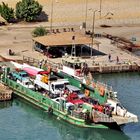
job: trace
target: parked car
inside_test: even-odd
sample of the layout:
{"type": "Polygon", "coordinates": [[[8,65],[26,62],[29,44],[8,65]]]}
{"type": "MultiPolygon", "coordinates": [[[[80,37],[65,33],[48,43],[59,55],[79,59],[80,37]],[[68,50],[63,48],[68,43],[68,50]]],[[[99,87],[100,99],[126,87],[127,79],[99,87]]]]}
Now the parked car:
{"type": "Polygon", "coordinates": [[[20,72],[15,71],[10,73],[8,74],[10,75],[8,75],[10,79],[15,80],[15,81],[20,80],[29,79],[29,76],[27,72],[23,71],[18,71],[20,72]]]}
{"type": "Polygon", "coordinates": [[[42,53],[46,50],[45,47],[40,44],[36,43],[34,46],[34,50],[42,53]]]}
{"type": "Polygon", "coordinates": [[[74,106],[74,104],[70,102],[68,102],[65,98],[61,97],[57,97],[59,98],[51,99],[54,101],[58,103],[59,105],[62,99],[63,103],[65,102],[66,108],[67,110],[70,106],[74,106]]]}
{"type": "Polygon", "coordinates": [[[84,92],[83,94],[79,88],[72,85],[66,85],[65,90],[69,90],[67,91],[71,93],[76,93],[79,97],[80,98],[85,97],[84,92]]]}
{"type": "Polygon", "coordinates": [[[51,49],[45,50],[43,51],[45,52],[43,52],[45,56],[49,57],[50,58],[55,58],[62,57],[62,54],[59,50],[50,48],[51,49]]]}

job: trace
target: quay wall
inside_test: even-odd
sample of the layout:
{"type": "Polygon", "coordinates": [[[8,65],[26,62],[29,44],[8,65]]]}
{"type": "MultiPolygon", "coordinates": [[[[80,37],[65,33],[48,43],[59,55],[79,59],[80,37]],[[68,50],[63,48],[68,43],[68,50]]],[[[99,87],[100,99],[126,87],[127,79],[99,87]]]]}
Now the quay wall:
{"type": "MultiPolygon", "coordinates": [[[[136,64],[138,63],[134,63],[132,64],[118,64],[106,65],[108,64],[104,65],[89,65],[89,68],[92,73],[109,73],[124,72],[133,72],[140,71],[140,65],[136,64]]],[[[37,63],[39,63],[39,60],[24,56],[23,58],[23,62],[26,63],[36,66],[37,66],[37,63]]],[[[51,66],[54,71],[56,71],[57,68],[62,68],[62,66],[60,62],[56,63],[55,62],[51,60],[47,60],[47,64],[44,65],[48,66],[47,65],[51,66]]],[[[89,60],[90,62],[90,59],[89,60]]]]}
{"type": "Polygon", "coordinates": [[[140,67],[136,64],[129,65],[125,64],[121,65],[117,65],[105,66],[95,66],[89,67],[91,72],[94,73],[109,73],[124,72],[133,72],[140,71],[140,67]]]}

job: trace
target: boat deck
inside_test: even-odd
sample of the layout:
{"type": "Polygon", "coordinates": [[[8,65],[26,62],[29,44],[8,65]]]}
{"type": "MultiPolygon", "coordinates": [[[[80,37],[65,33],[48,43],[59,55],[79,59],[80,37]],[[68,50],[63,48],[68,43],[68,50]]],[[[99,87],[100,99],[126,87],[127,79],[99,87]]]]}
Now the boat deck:
{"type": "Polygon", "coordinates": [[[118,125],[121,125],[133,122],[138,122],[138,119],[137,118],[129,117],[125,117],[113,115],[112,118],[116,121],[118,125]]]}

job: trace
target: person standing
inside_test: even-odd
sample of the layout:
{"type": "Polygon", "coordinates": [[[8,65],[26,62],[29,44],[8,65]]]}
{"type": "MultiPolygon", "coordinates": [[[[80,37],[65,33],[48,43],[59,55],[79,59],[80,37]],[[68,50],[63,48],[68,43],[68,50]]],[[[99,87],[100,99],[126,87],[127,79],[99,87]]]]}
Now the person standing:
{"type": "Polygon", "coordinates": [[[40,70],[42,67],[42,60],[40,60],[39,65],[40,70]]]}
{"type": "Polygon", "coordinates": [[[109,63],[111,60],[111,54],[109,54],[108,57],[109,63]]]}
{"type": "Polygon", "coordinates": [[[119,62],[119,57],[117,55],[116,60],[118,64],[119,62]]]}

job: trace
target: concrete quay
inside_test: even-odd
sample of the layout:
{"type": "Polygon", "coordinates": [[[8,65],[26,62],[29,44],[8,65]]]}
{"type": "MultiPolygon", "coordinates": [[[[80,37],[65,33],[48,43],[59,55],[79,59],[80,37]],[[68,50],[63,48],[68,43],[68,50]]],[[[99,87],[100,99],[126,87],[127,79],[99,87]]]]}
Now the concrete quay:
{"type": "MultiPolygon", "coordinates": [[[[99,51],[105,54],[106,55],[99,55],[95,56],[93,51],[93,54],[94,56],[87,58],[79,58],[85,60],[85,62],[87,62],[91,72],[96,73],[106,73],[123,72],[129,72],[140,71],[140,57],[135,55],[131,52],[125,50],[121,50],[123,49],[118,46],[121,46],[121,44],[117,44],[117,46],[111,43],[111,40],[106,38],[94,38],[101,43],[99,47],[99,48],[96,46],[94,46],[94,49],[99,51]],[[109,60],[109,56],[110,54],[111,58],[109,60]],[[117,59],[118,56],[118,61],[117,59]]],[[[50,63],[55,64],[56,62],[56,65],[61,63],[61,58],[54,59],[50,59],[50,58],[48,59],[50,63]]]]}
{"type": "Polygon", "coordinates": [[[88,61],[88,64],[90,68],[91,72],[107,73],[116,72],[122,72],[135,71],[139,71],[140,69],[140,57],[137,56],[132,53],[125,50],[123,50],[119,47],[119,43],[117,46],[113,44],[112,44],[110,39],[102,38],[100,38],[96,40],[101,42],[99,49],[99,51],[100,51],[106,54],[107,55],[101,56],[96,56],[92,58],[92,61],[88,61]],[[110,58],[109,60],[109,56],[110,54],[110,58]]]}
{"type": "MultiPolygon", "coordinates": [[[[89,68],[90,68],[91,72],[96,73],[107,73],[118,72],[139,71],[140,69],[140,57],[135,55],[132,53],[122,49],[121,47],[120,49],[121,44],[117,44],[117,45],[111,43],[111,40],[107,38],[101,37],[100,38],[96,38],[94,39],[100,42],[100,44],[98,48],[96,45],[94,46],[93,47],[94,50],[99,51],[105,54],[106,55],[95,55],[93,50],[93,55],[91,58],[90,55],[87,59],[87,57],[80,57],[80,59],[84,59],[88,64],[89,68]],[[110,58],[109,60],[109,56],[110,54],[110,58]],[[118,61],[117,59],[118,56],[118,61]]],[[[56,65],[54,66],[58,67],[62,64],[61,63],[62,58],[49,58],[40,53],[33,50],[32,47],[31,45],[28,51],[22,51],[17,55],[10,56],[6,53],[2,53],[1,56],[2,59],[0,60],[8,61],[13,60],[15,61],[20,60],[20,62],[25,62],[30,63],[33,65],[38,66],[39,61],[42,60],[46,60],[51,64],[56,65]],[[23,57],[24,55],[24,59],[23,61],[23,57]]]]}

